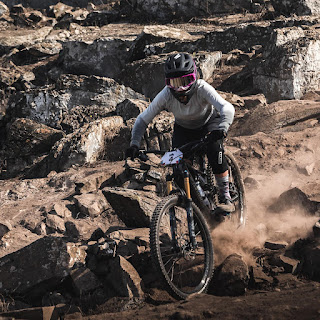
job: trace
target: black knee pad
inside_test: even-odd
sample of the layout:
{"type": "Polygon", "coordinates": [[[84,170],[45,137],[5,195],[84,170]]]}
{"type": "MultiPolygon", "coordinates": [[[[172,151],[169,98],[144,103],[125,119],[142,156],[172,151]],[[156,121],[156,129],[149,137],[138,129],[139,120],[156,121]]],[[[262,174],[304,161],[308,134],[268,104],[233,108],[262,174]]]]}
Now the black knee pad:
{"type": "Polygon", "coordinates": [[[213,173],[218,174],[222,173],[228,170],[228,167],[226,159],[224,155],[224,151],[222,139],[217,141],[212,141],[207,147],[207,155],[210,166],[212,167],[213,173]]]}

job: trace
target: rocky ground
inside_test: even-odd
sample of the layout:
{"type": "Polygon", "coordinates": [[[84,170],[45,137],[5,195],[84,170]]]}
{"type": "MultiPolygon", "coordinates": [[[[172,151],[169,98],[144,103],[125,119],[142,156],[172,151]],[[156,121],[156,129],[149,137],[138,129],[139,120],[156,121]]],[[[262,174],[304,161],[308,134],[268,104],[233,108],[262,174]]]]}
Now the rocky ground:
{"type": "MultiPolygon", "coordinates": [[[[73,3],[43,6],[32,0],[33,8],[10,2],[0,3],[0,282],[0,316],[4,319],[106,319],[211,319],[319,319],[320,241],[320,154],[319,137],[320,105],[319,14],[316,3],[299,1],[288,9],[285,1],[241,1],[241,5],[228,7],[223,1],[215,8],[226,13],[207,14],[209,9],[191,17],[182,5],[178,20],[171,8],[158,6],[161,21],[145,19],[147,1],[105,1],[79,8],[73,3]],[[163,170],[129,161],[130,169],[124,167],[124,151],[128,145],[132,126],[136,117],[163,86],[163,61],[168,53],[181,50],[193,52],[202,76],[236,107],[236,116],[226,143],[240,165],[247,193],[248,215],[245,229],[235,230],[231,223],[224,222],[212,231],[215,253],[215,275],[207,294],[193,296],[184,301],[177,301],[168,294],[152,268],[149,249],[149,220],[156,204],[163,195],[163,170]]],[[[148,128],[143,145],[150,148],[169,148],[173,117],[164,111],[148,128]]]]}

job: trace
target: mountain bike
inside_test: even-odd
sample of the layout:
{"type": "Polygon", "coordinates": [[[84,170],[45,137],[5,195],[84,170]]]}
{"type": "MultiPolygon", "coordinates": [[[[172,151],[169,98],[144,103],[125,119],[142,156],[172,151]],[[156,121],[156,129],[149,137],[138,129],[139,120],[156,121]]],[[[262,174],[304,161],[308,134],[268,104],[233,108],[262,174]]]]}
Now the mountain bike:
{"type": "MultiPolygon", "coordinates": [[[[173,296],[184,299],[192,294],[206,292],[213,274],[214,266],[214,251],[209,227],[221,222],[221,217],[214,214],[218,203],[218,190],[215,184],[214,175],[205,155],[205,148],[209,141],[208,136],[200,140],[190,142],[179,148],[168,152],[155,150],[140,151],[138,158],[143,161],[148,160],[147,153],[162,154],[160,166],[172,169],[166,176],[167,196],[158,203],[152,215],[150,227],[150,243],[151,255],[155,266],[173,296]]],[[[228,164],[230,194],[236,209],[228,218],[238,227],[244,226],[246,213],[245,190],[239,167],[230,151],[225,150],[225,154],[228,164]]]]}

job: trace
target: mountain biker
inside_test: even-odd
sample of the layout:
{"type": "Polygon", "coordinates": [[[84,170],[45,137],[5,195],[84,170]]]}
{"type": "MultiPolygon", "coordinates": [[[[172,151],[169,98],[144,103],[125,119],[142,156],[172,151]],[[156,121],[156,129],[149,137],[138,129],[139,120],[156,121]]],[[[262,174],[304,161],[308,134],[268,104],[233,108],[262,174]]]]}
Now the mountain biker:
{"type": "Polygon", "coordinates": [[[233,121],[235,111],[233,105],[222,98],[213,87],[206,82],[198,77],[196,65],[191,55],[187,53],[181,53],[171,54],[166,60],[164,65],[165,73],[165,87],[157,95],[145,111],[138,116],[133,127],[130,146],[126,151],[126,158],[130,157],[133,160],[138,154],[141,140],[148,125],[158,113],[164,110],[172,112],[175,117],[175,121],[172,139],[172,147],[177,148],[193,140],[197,140],[209,134],[211,138],[206,151],[208,159],[214,173],[219,191],[219,203],[218,207],[225,215],[235,210],[229,191],[229,178],[226,160],[224,156],[223,140],[227,135],[228,130],[233,121]]]}

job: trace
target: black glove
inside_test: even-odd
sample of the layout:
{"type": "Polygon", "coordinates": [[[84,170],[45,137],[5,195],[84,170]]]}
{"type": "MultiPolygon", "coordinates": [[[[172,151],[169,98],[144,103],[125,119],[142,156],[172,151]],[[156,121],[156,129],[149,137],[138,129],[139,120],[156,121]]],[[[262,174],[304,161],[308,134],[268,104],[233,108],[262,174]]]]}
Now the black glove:
{"type": "Polygon", "coordinates": [[[125,156],[126,159],[130,157],[132,161],[138,156],[139,150],[138,146],[134,145],[130,146],[126,151],[125,156]]]}
{"type": "Polygon", "coordinates": [[[224,130],[214,130],[210,132],[209,132],[207,136],[208,136],[209,139],[215,141],[223,139],[227,137],[227,132],[224,130]]]}

